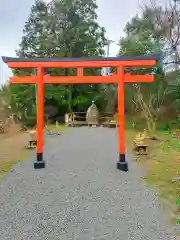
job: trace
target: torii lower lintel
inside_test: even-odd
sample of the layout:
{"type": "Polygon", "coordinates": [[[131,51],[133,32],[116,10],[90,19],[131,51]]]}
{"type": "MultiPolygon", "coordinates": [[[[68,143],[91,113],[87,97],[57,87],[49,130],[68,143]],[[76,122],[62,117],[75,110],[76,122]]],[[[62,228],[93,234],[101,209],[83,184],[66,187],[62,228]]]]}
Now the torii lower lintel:
{"type": "MultiPolygon", "coordinates": [[[[79,76],[79,74],[77,79],[77,76],[71,76],[63,77],[65,76],[60,77],[55,76],[53,77],[49,75],[44,75],[43,78],[43,83],[46,84],[86,84],[92,84],[105,83],[109,84],[110,83],[118,83],[118,79],[116,74],[112,76],[79,76]]],[[[128,83],[147,82],[153,82],[154,80],[154,76],[150,75],[135,75],[125,74],[124,77],[124,83],[128,83]]],[[[37,84],[38,82],[38,77],[36,76],[29,76],[27,77],[11,77],[10,79],[10,83],[15,84],[37,84]]]]}
{"type": "Polygon", "coordinates": [[[125,130],[124,107],[124,83],[150,82],[154,81],[154,75],[136,75],[124,74],[124,67],[154,67],[159,59],[159,55],[154,55],[152,56],[121,57],[109,58],[44,58],[46,59],[38,58],[16,58],[2,57],[3,61],[11,68],[37,68],[38,72],[37,76],[15,77],[10,78],[10,83],[17,84],[37,84],[37,161],[33,164],[35,169],[45,168],[45,163],[43,159],[43,141],[44,119],[44,84],[61,84],[102,83],[118,83],[118,126],[119,160],[117,164],[117,169],[124,171],[128,171],[128,164],[125,157],[125,130]],[[83,69],[89,67],[93,68],[106,67],[117,67],[117,74],[110,76],[83,76],[83,69]],[[77,68],[77,76],[57,77],[53,77],[49,75],[44,75],[44,69],[49,67],[50,68],[77,68]]]}

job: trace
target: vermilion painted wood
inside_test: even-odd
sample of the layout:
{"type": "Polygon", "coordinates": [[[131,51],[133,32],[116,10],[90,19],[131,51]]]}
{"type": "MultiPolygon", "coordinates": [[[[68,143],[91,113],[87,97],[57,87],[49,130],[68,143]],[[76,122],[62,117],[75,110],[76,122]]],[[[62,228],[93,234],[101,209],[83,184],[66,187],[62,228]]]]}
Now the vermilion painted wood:
{"type": "Polygon", "coordinates": [[[84,69],[82,68],[77,68],[77,76],[79,76],[79,77],[84,75],[84,69]]]}
{"type": "MultiPolygon", "coordinates": [[[[53,77],[46,75],[43,78],[43,82],[46,84],[73,84],[90,83],[94,84],[101,83],[118,83],[120,80],[121,79],[117,76],[119,75],[107,76],[82,76],[83,73],[81,72],[77,73],[80,75],[76,76],[59,77],[53,77]]],[[[125,74],[124,77],[124,82],[127,83],[147,82],[153,82],[154,80],[154,76],[152,75],[133,75],[125,74]]],[[[32,76],[30,77],[11,77],[10,79],[10,83],[17,84],[36,84],[38,81],[38,77],[36,76],[32,76]]]]}
{"type": "Polygon", "coordinates": [[[121,155],[125,154],[125,123],[124,106],[124,79],[125,81],[124,75],[125,77],[124,71],[124,67],[122,66],[121,65],[118,69],[117,73],[120,79],[119,83],[118,84],[118,126],[118,134],[119,142],[118,140],[119,147],[119,151],[120,155],[123,154],[121,155]]]}
{"type": "Polygon", "coordinates": [[[13,84],[36,84],[38,83],[38,79],[40,79],[36,76],[29,76],[25,77],[11,77],[9,78],[9,82],[13,84]]]}
{"type": "Polygon", "coordinates": [[[38,70],[38,75],[37,92],[37,126],[37,153],[42,153],[43,151],[43,140],[44,122],[44,87],[43,78],[44,72],[43,68],[39,67],[38,70]]]}
{"type": "Polygon", "coordinates": [[[125,67],[151,67],[156,65],[156,60],[135,60],[133,61],[94,61],[70,62],[8,62],[7,64],[9,68],[36,68],[40,67],[49,68],[91,68],[110,67],[117,67],[121,65],[125,67]]]}

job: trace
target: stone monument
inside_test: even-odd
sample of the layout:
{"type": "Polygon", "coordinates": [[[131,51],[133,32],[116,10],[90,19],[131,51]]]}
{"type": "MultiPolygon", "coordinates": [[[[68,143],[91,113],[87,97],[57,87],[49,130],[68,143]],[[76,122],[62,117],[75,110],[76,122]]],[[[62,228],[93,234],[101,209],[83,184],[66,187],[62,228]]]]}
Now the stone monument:
{"type": "Polygon", "coordinates": [[[92,126],[96,125],[95,126],[99,125],[99,111],[97,107],[94,103],[94,101],[92,101],[92,105],[88,108],[86,115],[86,121],[88,125],[88,126],[92,126]]]}

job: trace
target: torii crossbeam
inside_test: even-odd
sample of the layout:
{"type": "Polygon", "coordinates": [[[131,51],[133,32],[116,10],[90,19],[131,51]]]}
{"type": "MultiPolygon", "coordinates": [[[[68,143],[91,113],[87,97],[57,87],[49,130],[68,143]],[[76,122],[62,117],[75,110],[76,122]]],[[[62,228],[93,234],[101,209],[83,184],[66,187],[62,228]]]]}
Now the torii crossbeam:
{"type": "Polygon", "coordinates": [[[128,164],[125,158],[125,129],[124,106],[124,83],[153,82],[155,77],[152,75],[133,75],[124,73],[124,69],[127,67],[154,67],[159,59],[159,55],[152,55],[152,56],[120,57],[96,58],[91,57],[87,58],[18,58],[2,57],[3,61],[7,64],[9,68],[37,68],[37,76],[13,77],[10,78],[10,83],[17,84],[37,84],[37,159],[34,163],[34,168],[36,169],[45,168],[45,163],[43,159],[43,141],[44,119],[44,84],[64,84],[105,83],[118,83],[118,131],[119,159],[117,163],[117,169],[124,171],[128,171],[128,164]],[[84,76],[83,68],[101,68],[103,67],[117,67],[117,74],[110,76],[84,76]],[[77,76],[58,76],[54,77],[49,75],[44,75],[44,68],[77,68],[77,76]]]}

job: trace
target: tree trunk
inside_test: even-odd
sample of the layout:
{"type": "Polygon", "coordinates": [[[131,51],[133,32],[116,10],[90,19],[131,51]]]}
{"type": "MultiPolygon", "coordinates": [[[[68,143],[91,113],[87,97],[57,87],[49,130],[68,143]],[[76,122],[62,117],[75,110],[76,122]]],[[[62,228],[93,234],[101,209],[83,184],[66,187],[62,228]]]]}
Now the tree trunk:
{"type": "Polygon", "coordinates": [[[148,132],[151,132],[152,131],[151,124],[150,120],[148,119],[146,119],[147,126],[148,132]]]}
{"type": "Polygon", "coordinates": [[[140,91],[140,88],[139,88],[136,94],[136,97],[139,104],[143,113],[145,114],[145,116],[148,132],[152,133],[153,135],[155,132],[156,128],[156,124],[154,120],[153,116],[150,110],[148,105],[147,105],[143,99],[143,97],[140,91]]]}

